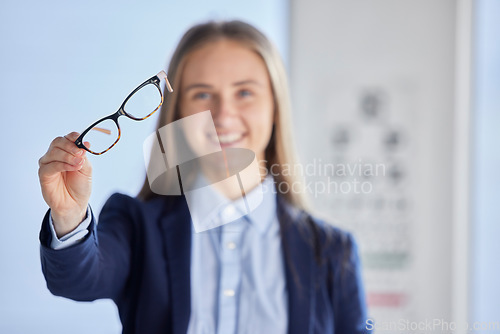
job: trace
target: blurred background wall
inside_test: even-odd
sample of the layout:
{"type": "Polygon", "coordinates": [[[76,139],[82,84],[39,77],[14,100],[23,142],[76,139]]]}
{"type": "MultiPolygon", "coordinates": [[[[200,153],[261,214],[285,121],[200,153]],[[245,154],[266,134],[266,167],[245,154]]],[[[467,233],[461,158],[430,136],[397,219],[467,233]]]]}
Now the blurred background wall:
{"type": "MultiPolygon", "coordinates": [[[[115,111],[132,88],[164,67],[182,33],[192,24],[209,19],[240,18],[258,26],[277,44],[288,66],[292,93],[295,139],[303,166],[310,167],[306,176],[314,212],[356,234],[362,256],[370,316],[381,326],[402,319],[415,322],[435,319],[462,324],[466,321],[499,322],[500,300],[498,253],[500,180],[499,133],[500,65],[500,2],[495,0],[374,0],[333,0],[181,1],[38,2],[9,0],[0,2],[0,108],[2,117],[0,178],[1,182],[2,240],[0,244],[0,333],[67,333],[70,326],[72,333],[120,333],[121,327],[114,304],[106,300],[83,304],[50,295],[40,271],[38,233],[46,207],[40,193],[37,175],[37,162],[55,136],[82,130],[94,120],[115,111]]],[[[141,143],[153,129],[157,118],[140,123],[121,119],[122,137],[118,145],[104,156],[91,158],[94,168],[94,187],[90,202],[96,214],[113,191],[136,195],[145,177],[141,143]]],[[[380,327],[379,333],[393,333],[380,327]]]]}
{"type": "Polygon", "coordinates": [[[301,161],[316,172],[306,174],[316,211],[355,234],[360,245],[370,315],[382,333],[415,332],[414,326],[432,324],[431,328],[425,327],[422,332],[446,332],[465,333],[469,330],[485,332],[500,332],[500,290],[495,282],[500,273],[497,259],[500,212],[496,203],[499,195],[500,137],[496,129],[499,124],[500,2],[492,0],[468,1],[442,0],[400,1],[396,0],[368,1],[291,1],[291,33],[290,56],[294,109],[295,130],[301,161]]]}
{"type": "Polygon", "coordinates": [[[338,191],[331,190],[312,203],[326,217],[333,217],[346,229],[353,231],[360,243],[370,315],[381,324],[394,319],[409,319],[415,321],[434,318],[452,320],[452,247],[453,243],[452,204],[454,113],[456,18],[456,0],[433,1],[294,1],[291,10],[291,68],[299,149],[304,163],[313,163],[322,157],[321,166],[347,166],[354,173],[313,175],[314,182],[338,184],[338,191]],[[364,191],[354,191],[355,181],[365,185],[364,191]]]}

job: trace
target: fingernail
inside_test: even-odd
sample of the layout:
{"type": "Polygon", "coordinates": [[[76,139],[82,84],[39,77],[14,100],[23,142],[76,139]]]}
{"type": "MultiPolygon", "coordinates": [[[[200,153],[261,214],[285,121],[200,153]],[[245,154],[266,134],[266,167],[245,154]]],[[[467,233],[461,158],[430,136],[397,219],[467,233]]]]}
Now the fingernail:
{"type": "Polygon", "coordinates": [[[83,149],[79,149],[76,153],[76,155],[80,156],[83,155],[84,151],[83,149]]]}
{"type": "Polygon", "coordinates": [[[79,164],[83,162],[83,158],[79,157],[74,157],[73,161],[74,161],[75,164],[79,164]]]}

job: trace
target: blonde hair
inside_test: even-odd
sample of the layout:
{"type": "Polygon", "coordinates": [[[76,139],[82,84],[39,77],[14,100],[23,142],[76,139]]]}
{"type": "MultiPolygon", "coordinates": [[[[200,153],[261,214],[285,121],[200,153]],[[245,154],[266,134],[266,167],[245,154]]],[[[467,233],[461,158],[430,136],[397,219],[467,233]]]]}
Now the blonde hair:
{"type": "MultiPolygon", "coordinates": [[[[251,25],[241,21],[235,21],[211,22],[195,25],[187,31],[180,41],[170,61],[168,69],[168,77],[174,89],[173,93],[169,94],[161,108],[158,129],[180,118],[178,105],[180,81],[186,58],[190,53],[208,43],[226,39],[237,42],[255,52],[263,59],[269,75],[274,99],[274,128],[269,142],[265,152],[266,165],[267,171],[273,166],[272,172],[278,193],[288,202],[298,208],[305,209],[305,203],[302,188],[303,183],[299,176],[288,173],[283,173],[284,166],[295,166],[295,153],[293,148],[291,130],[291,111],[286,73],[282,60],[276,48],[261,32],[251,25]],[[280,190],[282,184],[287,184],[286,191],[280,190]],[[295,191],[298,185],[299,191],[295,191]]],[[[146,200],[158,196],[152,192],[147,179],[137,197],[146,200]]]]}

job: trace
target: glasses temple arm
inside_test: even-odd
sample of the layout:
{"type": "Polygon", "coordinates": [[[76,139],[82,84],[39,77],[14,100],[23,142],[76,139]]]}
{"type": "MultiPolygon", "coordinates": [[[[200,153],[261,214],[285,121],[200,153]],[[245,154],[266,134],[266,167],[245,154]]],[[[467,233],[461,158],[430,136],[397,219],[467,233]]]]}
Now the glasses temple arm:
{"type": "Polygon", "coordinates": [[[157,75],[157,76],[160,80],[163,79],[164,79],[166,83],[166,87],[169,93],[173,92],[173,89],[167,77],[167,74],[162,69],[157,75]]]}
{"type": "Polygon", "coordinates": [[[94,127],[90,130],[93,130],[101,132],[109,135],[111,134],[111,130],[98,127],[94,127]]]}

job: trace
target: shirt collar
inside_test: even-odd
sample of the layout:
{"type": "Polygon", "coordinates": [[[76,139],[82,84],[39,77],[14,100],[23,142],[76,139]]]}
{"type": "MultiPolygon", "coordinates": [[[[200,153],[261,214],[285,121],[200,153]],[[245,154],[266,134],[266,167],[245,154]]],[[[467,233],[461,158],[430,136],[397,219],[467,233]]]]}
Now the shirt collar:
{"type": "MultiPolygon", "coordinates": [[[[263,181],[260,186],[253,189],[246,195],[247,201],[249,203],[258,203],[245,217],[250,223],[254,225],[259,232],[264,235],[269,229],[276,217],[276,193],[274,185],[274,181],[271,176],[267,176],[263,181]],[[262,201],[258,204],[259,197],[262,196],[262,201]]],[[[242,201],[243,197],[237,200],[242,201]]]]}
{"type": "Polygon", "coordinates": [[[208,181],[203,177],[199,175],[196,188],[204,187],[202,192],[194,191],[191,196],[191,201],[190,210],[193,221],[197,219],[198,226],[211,226],[213,221],[222,218],[229,222],[237,219],[242,216],[248,222],[254,226],[261,235],[266,234],[276,217],[276,193],[272,176],[267,176],[262,183],[247,193],[245,197],[232,201],[213,188],[208,186],[208,181]],[[249,208],[251,213],[247,213],[249,208]]]}

